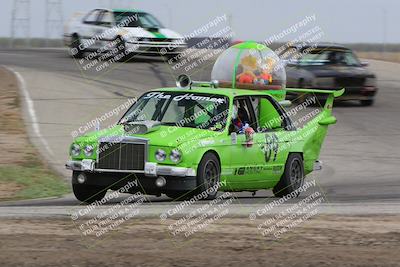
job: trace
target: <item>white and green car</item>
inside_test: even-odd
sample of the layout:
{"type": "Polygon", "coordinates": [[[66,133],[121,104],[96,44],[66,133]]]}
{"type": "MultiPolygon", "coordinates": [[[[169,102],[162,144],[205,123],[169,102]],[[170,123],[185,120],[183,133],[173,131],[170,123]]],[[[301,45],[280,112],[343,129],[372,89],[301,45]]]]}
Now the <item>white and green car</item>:
{"type": "Polygon", "coordinates": [[[64,42],[70,49],[70,54],[76,58],[80,58],[84,57],[86,52],[99,53],[103,54],[118,51],[125,58],[130,55],[137,54],[156,56],[160,55],[168,57],[175,57],[187,47],[183,36],[175,31],[166,28],[152,15],[143,11],[127,9],[94,9],[82,17],[74,18],[65,26],[64,42]]]}

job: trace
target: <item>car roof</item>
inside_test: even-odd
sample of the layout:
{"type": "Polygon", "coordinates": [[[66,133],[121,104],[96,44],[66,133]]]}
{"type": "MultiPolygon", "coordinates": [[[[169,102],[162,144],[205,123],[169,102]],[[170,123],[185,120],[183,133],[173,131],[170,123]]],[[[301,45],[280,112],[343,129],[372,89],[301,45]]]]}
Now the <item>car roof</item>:
{"type": "Polygon", "coordinates": [[[223,88],[201,87],[197,87],[193,86],[190,88],[182,88],[174,87],[155,89],[154,89],[150,91],[163,92],[171,92],[196,93],[200,93],[214,95],[219,95],[226,96],[230,98],[238,96],[255,95],[265,95],[272,96],[279,93],[282,94],[282,90],[253,90],[241,89],[223,88]]]}
{"type": "Polygon", "coordinates": [[[290,46],[302,50],[310,47],[321,48],[341,49],[346,50],[351,50],[351,49],[346,47],[343,45],[335,43],[323,42],[319,42],[321,43],[312,43],[304,45],[305,44],[299,43],[295,43],[290,46]]]}
{"type": "Polygon", "coordinates": [[[134,9],[133,9],[112,9],[113,12],[134,12],[143,13],[147,13],[143,11],[142,10],[134,9]]]}

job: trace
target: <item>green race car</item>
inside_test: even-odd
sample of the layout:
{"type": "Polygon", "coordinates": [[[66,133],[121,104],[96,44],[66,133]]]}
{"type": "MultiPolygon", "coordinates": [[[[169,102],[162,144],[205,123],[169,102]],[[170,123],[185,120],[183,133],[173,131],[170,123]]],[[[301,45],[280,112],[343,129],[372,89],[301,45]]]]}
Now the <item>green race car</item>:
{"type": "MultiPolygon", "coordinates": [[[[259,90],[260,83],[254,84],[256,91],[248,84],[242,89],[237,88],[238,84],[250,81],[233,75],[229,85],[223,77],[209,83],[193,82],[186,76],[179,77],[179,86],[172,88],[163,88],[146,92],[128,110],[117,124],[110,128],[89,133],[74,140],[70,149],[71,160],[65,166],[72,171],[72,183],[74,194],[78,200],[88,203],[101,200],[105,195],[108,189],[117,190],[129,184],[128,192],[133,193],[140,191],[145,194],[158,195],[164,194],[175,199],[184,199],[200,193],[206,199],[213,199],[219,191],[254,191],[272,188],[275,195],[279,197],[295,192],[302,184],[305,176],[314,170],[320,168],[319,156],[322,143],[327,133],[328,125],[336,123],[336,119],[332,114],[333,99],[344,93],[343,89],[338,91],[278,88],[271,81],[270,77],[264,76],[269,82],[268,86],[273,86],[271,90],[259,90]],[[300,127],[292,121],[281,104],[287,91],[293,92],[329,95],[323,109],[300,127]]],[[[229,49],[247,50],[252,45],[243,43],[229,49]]],[[[212,76],[219,76],[218,72],[213,72],[212,76]]],[[[257,46],[256,50],[266,48],[257,46]]],[[[234,73],[239,70],[235,66],[234,73]]]]}

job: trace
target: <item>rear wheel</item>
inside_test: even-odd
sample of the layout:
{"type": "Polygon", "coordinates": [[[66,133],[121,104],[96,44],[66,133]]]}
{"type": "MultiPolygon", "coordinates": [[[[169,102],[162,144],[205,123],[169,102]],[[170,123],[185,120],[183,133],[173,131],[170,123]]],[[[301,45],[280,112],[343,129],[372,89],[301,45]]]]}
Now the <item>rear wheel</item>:
{"type": "MultiPolygon", "coordinates": [[[[304,167],[303,160],[300,154],[295,153],[293,154],[289,154],[288,158],[285,165],[285,170],[280,180],[273,189],[273,192],[276,197],[282,197],[291,193],[295,191],[302,186],[305,177],[304,172],[304,167]]],[[[296,196],[300,195],[297,191],[296,196]]]]}
{"type": "Polygon", "coordinates": [[[84,55],[85,50],[81,49],[81,42],[79,36],[75,34],[74,36],[73,34],[72,41],[70,47],[70,52],[71,56],[77,58],[82,58],[84,55]]]}
{"type": "Polygon", "coordinates": [[[302,79],[301,77],[298,82],[298,88],[303,88],[305,87],[304,83],[305,85],[304,81],[303,77],[302,79]]]}
{"type": "Polygon", "coordinates": [[[362,106],[372,106],[374,102],[374,100],[372,99],[368,99],[370,100],[362,100],[360,101],[362,106]]]}

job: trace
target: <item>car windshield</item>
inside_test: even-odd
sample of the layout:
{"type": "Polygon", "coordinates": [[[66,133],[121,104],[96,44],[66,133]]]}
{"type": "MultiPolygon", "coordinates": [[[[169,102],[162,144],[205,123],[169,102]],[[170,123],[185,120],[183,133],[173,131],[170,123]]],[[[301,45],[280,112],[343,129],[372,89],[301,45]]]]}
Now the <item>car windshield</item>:
{"type": "Polygon", "coordinates": [[[125,28],[126,27],[133,27],[152,28],[163,28],[163,26],[155,17],[150,14],[142,12],[114,12],[115,18],[117,24],[123,24],[125,28]]]}
{"type": "Polygon", "coordinates": [[[303,55],[297,62],[301,65],[335,65],[356,66],[360,66],[361,64],[357,58],[352,51],[348,50],[340,49],[335,50],[331,49],[314,49],[303,55]]]}
{"type": "Polygon", "coordinates": [[[227,116],[229,111],[228,98],[221,95],[214,95],[198,93],[162,92],[156,92],[152,91],[145,94],[129,109],[119,123],[124,124],[131,122],[144,121],[159,121],[163,125],[196,128],[219,131],[225,128],[227,116]]]}

